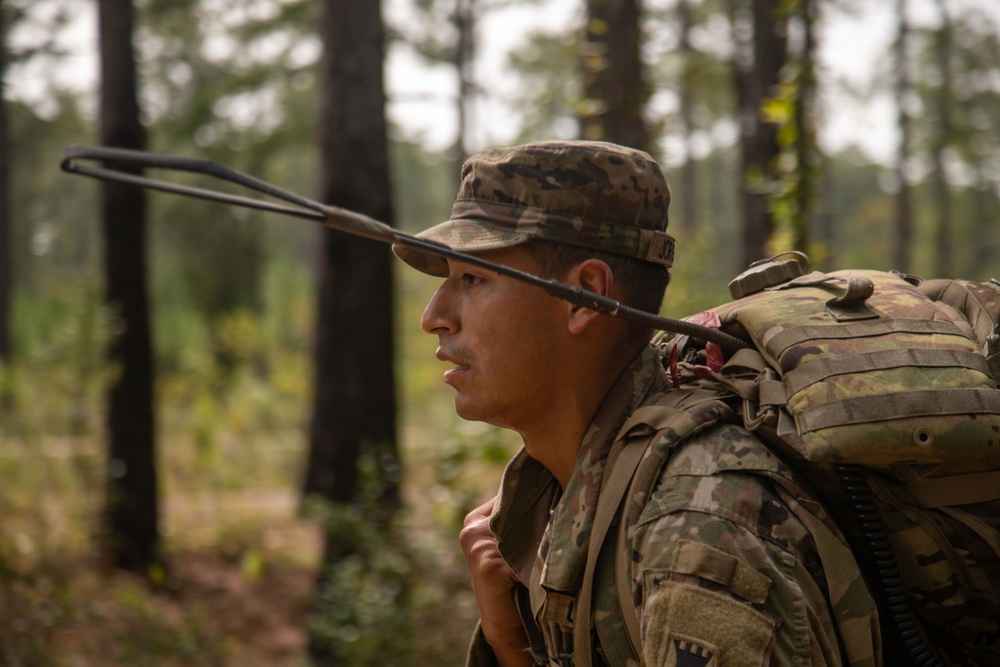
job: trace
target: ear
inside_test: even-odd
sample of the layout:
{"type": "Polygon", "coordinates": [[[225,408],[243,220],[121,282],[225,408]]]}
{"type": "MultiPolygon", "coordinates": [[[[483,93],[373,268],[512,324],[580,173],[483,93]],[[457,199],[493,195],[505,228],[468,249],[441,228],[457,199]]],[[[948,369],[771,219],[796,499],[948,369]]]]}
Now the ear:
{"type": "MultiPolygon", "coordinates": [[[[603,296],[611,296],[614,288],[614,275],[607,263],[597,259],[587,259],[573,268],[568,278],[571,284],[577,284],[584,289],[603,296]]],[[[598,321],[601,315],[595,311],[576,305],[570,305],[570,310],[568,324],[570,333],[579,334],[591,327],[598,321]]]]}

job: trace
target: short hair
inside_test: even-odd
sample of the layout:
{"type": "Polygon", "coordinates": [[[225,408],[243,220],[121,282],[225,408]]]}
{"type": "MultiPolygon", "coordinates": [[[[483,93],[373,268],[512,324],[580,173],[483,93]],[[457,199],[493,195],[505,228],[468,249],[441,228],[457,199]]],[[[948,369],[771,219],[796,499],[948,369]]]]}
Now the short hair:
{"type": "Polygon", "coordinates": [[[653,314],[659,313],[670,278],[669,272],[664,266],[621,255],[534,238],[525,243],[524,246],[538,266],[542,278],[557,278],[573,267],[588,259],[597,259],[607,264],[611,269],[622,295],[621,301],[626,305],[653,314]]]}

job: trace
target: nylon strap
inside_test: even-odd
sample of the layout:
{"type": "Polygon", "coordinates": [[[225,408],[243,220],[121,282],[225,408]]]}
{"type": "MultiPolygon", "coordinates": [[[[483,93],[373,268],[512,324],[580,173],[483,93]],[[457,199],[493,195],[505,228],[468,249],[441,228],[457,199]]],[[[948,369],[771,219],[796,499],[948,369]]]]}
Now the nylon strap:
{"type": "MultiPolygon", "coordinates": [[[[632,594],[632,582],[630,574],[630,567],[621,567],[616,565],[614,568],[616,589],[620,615],[623,619],[625,628],[633,654],[640,651],[642,638],[639,618],[635,611],[632,594]]],[[[616,558],[621,554],[630,553],[627,539],[628,527],[624,517],[619,516],[615,553],[616,558]]],[[[636,655],[640,662],[642,665],[642,655],[636,655]]]]}
{"type": "Polygon", "coordinates": [[[962,474],[906,482],[907,487],[920,507],[927,509],[955,506],[983,502],[988,502],[1000,499],[1000,470],[962,474]]]}
{"type": "Polygon", "coordinates": [[[987,357],[987,362],[993,378],[1000,383],[1000,353],[996,354],[993,354],[987,357]]]}
{"type": "MultiPolygon", "coordinates": [[[[718,394],[708,391],[697,392],[670,392],[662,397],[661,402],[648,404],[637,409],[622,427],[615,439],[621,440],[629,436],[640,436],[624,444],[612,465],[610,475],[601,491],[590,538],[584,577],[574,609],[573,628],[574,667],[592,667],[593,652],[591,631],[592,619],[593,584],[598,559],[608,531],[616,516],[620,515],[622,503],[633,483],[636,471],[648,447],[669,427],[677,442],[719,421],[722,408],[729,409],[718,401],[718,394]],[[698,412],[697,419],[690,410],[701,403],[712,403],[715,408],[698,412]],[[654,438],[645,436],[661,433],[654,438]]],[[[631,602],[630,562],[623,568],[615,562],[615,579],[617,594],[632,654],[643,666],[640,621],[631,602]]],[[[644,489],[654,482],[651,478],[638,480],[644,489]]],[[[620,524],[618,541],[626,538],[620,533],[628,528],[620,524]]]]}
{"type": "Polygon", "coordinates": [[[905,367],[953,367],[974,370],[990,377],[990,369],[984,356],[976,352],[932,349],[895,349],[853,354],[823,356],[806,362],[784,375],[784,381],[790,396],[802,389],[833,376],[905,367]]]}
{"type": "Polygon", "coordinates": [[[807,410],[795,417],[800,434],[840,425],[859,424],[908,417],[972,414],[1000,414],[1000,390],[986,388],[961,388],[957,389],[907,391],[833,401],[807,410]]]}
{"type": "Polygon", "coordinates": [[[576,599],[572,596],[550,590],[546,591],[545,598],[540,614],[540,618],[545,621],[556,623],[567,628],[572,628],[574,617],[574,610],[576,599]]]}
{"type": "Polygon", "coordinates": [[[978,517],[975,516],[970,513],[951,507],[942,507],[941,511],[956,520],[964,524],[969,528],[978,534],[981,539],[991,547],[999,559],[1000,557],[1000,535],[997,530],[978,517]]]}
{"type": "Polygon", "coordinates": [[[776,360],[789,347],[811,340],[860,338],[896,333],[960,335],[967,340],[956,325],[950,322],[918,319],[901,319],[863,321],[834,325],[819,325],[795,327],[780,332],[767,341],[765,348],[770,356],[776,360]]]}
{"type": "Polygon", "coordinates": [[[760,390],[759,379],[762,372],[770,366],[757,349],[744,348],[738,351],[727,361],[720,372],[712,374],[714,378],[721,384],[743,399],[756,402],[760,399],[760,390]]]}
{"type": "Polygon", "coordinates": [[[593,582],[598,558],[609,528],[619,510],[620,506],[648,443],[645,439],[639,439],[628,443],[623,447],[611,471],[611,475],[599,498],[590,539],[583,581],[575,609],[576,613],[573,623],[574,655],[574,667],[592,667],[592,639],[591,635],[593,582]]]}
{"type": "Polygon", "coordinates": [[[726,369],[745,369],[760,372],[769,367],[767,362],[763,357],[756,349],[744,348],[734,353],[726,363],[724,367],[724,373],[726,369]]]}

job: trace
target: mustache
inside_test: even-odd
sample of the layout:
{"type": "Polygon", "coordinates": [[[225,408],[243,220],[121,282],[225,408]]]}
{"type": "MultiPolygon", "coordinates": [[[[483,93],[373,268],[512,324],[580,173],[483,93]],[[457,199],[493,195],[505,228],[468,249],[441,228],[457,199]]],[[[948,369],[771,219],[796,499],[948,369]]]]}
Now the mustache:
{"type": "Polygon", "coordinates": [[[461,345],[449,343],[442,340],[439,344],[436,355],[441,361],[446,361],[460,365],[468,365],[475,360],[475,355],[471,350],[461,345]]]}

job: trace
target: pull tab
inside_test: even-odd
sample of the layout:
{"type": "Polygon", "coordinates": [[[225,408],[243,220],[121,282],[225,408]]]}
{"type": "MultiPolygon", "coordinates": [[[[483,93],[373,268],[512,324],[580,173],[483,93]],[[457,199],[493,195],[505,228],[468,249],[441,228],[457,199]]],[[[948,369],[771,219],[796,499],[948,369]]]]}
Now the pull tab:
{"type": "Polygon", "coordinates": [[[787,251],[769,259],[756,262],[729,283],[730,293],[733,299],[738,299],[804,275],[811,271],[811,262],[806,254],[796,251],[787,251]],[[790,259],[780,259],[787,256],[790,259]]]}
{"type": "Polygon", "coordinates": [[[827,310],[838,322],[871,319],[879,317],[878,313],[871,309],[865,302],[874,294],[874,284],[868,277],[860,275],[851,275],[847,277],[847,284],[843,293],[830,299],[826,303],[827,310]]]}

